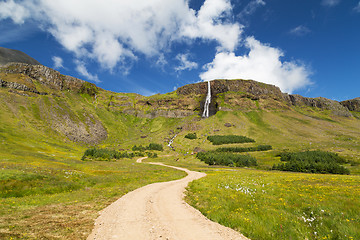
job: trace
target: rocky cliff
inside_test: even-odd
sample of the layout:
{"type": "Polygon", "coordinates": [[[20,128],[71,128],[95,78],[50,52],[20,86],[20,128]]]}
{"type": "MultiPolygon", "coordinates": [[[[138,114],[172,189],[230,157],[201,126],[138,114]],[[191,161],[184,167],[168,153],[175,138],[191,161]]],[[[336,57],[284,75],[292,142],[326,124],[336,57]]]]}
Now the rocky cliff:
{"type": "Polygon", "coordinates": [[[68,103],[70,98],[64,92],[71,92],[75,94],[82,93],[86,93],[90,95],[97,92],[98,88],[94,84],[69,76],[62,75],[57,71],[42,65],[35,65],[24,63],[8,63],[0,68],[0,87],[20,97],[13,96],[14,100],[4,100],[6,106],[16,116],[20,114],[16,109],[21,102],[22,109],[30,109],[34,107],[26,107],[27,104],[36,105],[37,113],[37,120],[43,122],[43,126],[49,126],[54,130],[64,135],[71,141],[80,142],[91,144],[96,144],[107,138],[107,131],[99,118],[94,114],[73,109],[68,103]],[[37,97],[43,95],[49,95],[47,99],[37,97]],[[30,99],[18,99],[25,96],[30,99]]]}

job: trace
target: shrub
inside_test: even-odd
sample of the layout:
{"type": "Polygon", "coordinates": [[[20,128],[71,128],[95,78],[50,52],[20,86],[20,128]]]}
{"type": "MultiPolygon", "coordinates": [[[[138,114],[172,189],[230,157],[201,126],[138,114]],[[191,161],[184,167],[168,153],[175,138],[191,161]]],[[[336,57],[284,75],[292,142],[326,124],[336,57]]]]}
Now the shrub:
{"type": "Polygon", "coordinates": [[[185,135],[185,138],[192,139],[190,140],[197,139],[197,137],[196,133],[187,133],[189,134],[185,135]]]}
{"type": "Polygon", "coordinates": [[[154,143],[150,143],[148,147],[147,146],[147,150],[154,150],[163,151],[163,146],[160,144],[154,143]]]}
{"type": "Polygon", "coordinates": [[[141,145],[137,146],[135,144],[132,148],[132,151],[137,151],[144,152],[146,150],[154,150],[163,151],[163,146],[160,144],[154,143],[150,143],[149,145],[145,147],[141,145]]]}
{"type": "Polygon", "coordinates": [[[103,160],[107,160],[125,158],[130,158],[129,154],[126,152],[120,152],[113,150],[98,148],[90,148],[85,151],[83,157],[82,155],[82,160],[92,159],[103,160]]]}
{"type": "Polygon", "coordinates": [[[271,145],[260,145],[256,147],[225,147],[219,148],[214,151],[219,152],[246,152],[261,151],[265,151],[273,149],[271,145]]]}
{"type": "Polygon", "coordinates": [[[327,174],[325,173],[338,174],[350,174],[350,171],[346,168],[339,164],[347,163],[347,160],[341,157],[334,153],[327,152],[321,151],[307,151],[303,152],[295,152],[291,153],[287,152],[279,154],[280,160],[286,163],[274,164],[273,170],[287,171],[298,172],[316,173],[320,173],[327,174]]]}
{"type": "Polygon", "coordinates": [[[197,158],[206,163],[210,165],[216,165],[233,166],[237,167],[250,166],[257,166],[257,162],[255,158],[251,156],[247,155],[236,154],[230,153],[226,153],[206,152],[201,152],[197,153],[197,158]]]}
{"type": "Polygon", "coordinates": [[[254,142],[256,141],[252,139],[244,136],[236,135],[214,135],[212,136],[208,136],[207,139],[215,145],[219,145],[233,143],[243,143],[254,142]]]}

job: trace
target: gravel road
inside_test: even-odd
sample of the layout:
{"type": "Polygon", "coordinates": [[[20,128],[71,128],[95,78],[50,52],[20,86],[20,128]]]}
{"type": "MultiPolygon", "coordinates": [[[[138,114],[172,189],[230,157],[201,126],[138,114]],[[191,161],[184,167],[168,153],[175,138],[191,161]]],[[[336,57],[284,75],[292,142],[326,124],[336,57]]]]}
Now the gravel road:
{"type": "MultiPolygon", "coordinates": [[[[185,169],[166,165],[159,163],[150,163],[174,168],[185,172],[189,175],[179,180],[151,184],[135,190],[125,195],[109,206],[100,212],[100,216],[96,220],[94,229],[87,239],[90,240],[97,240],[102,239],[106,240],[115,239],[138,240],[158,240],[162,239],[173,240],[206,240],[225,239],[223,240],[248,239],[239,233],[209,220],[198,211],[190,206],[183,200],[185,187],[193,180],[204,177],[206,174],[185,169]]],[[[145,158],[141,158],[136,161],[140,162],[145,158]]]]}

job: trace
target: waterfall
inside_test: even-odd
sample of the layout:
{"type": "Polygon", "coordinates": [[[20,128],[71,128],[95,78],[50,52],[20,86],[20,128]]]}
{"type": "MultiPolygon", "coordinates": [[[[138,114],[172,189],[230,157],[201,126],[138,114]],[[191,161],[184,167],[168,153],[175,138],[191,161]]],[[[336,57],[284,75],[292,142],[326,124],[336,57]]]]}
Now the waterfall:
{"type": "Polygon", "coordinates": [[[208,81],[208,90],[206,98],[204,105],[204,111],[202,115],[203,118],[205,118],[209,117],[209,107],[211,100],[211,90],[210,81],[208,81]]]}
{"type": "Polygon", "coordinates": [[[175,135],[169,142],[167,146],[171,148],[173,150],[175,150],[173,146],[172,145],[172,144],[174,140],[177,136],[177,134],[175,134],[175,135]]]}

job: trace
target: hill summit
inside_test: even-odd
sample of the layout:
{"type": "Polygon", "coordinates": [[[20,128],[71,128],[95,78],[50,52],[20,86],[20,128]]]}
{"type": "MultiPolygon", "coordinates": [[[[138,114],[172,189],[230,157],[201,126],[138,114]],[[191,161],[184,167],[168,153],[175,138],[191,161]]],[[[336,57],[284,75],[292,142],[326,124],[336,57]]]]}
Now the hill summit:
{"type": "Polygon", "coordinates": [[[11,62],[24,63],[34,65],[40,65],[40,63],[38,61],[24,53],[20,51],[6,48],[0,47],[0,66],[3,66],[11,62]]]}

